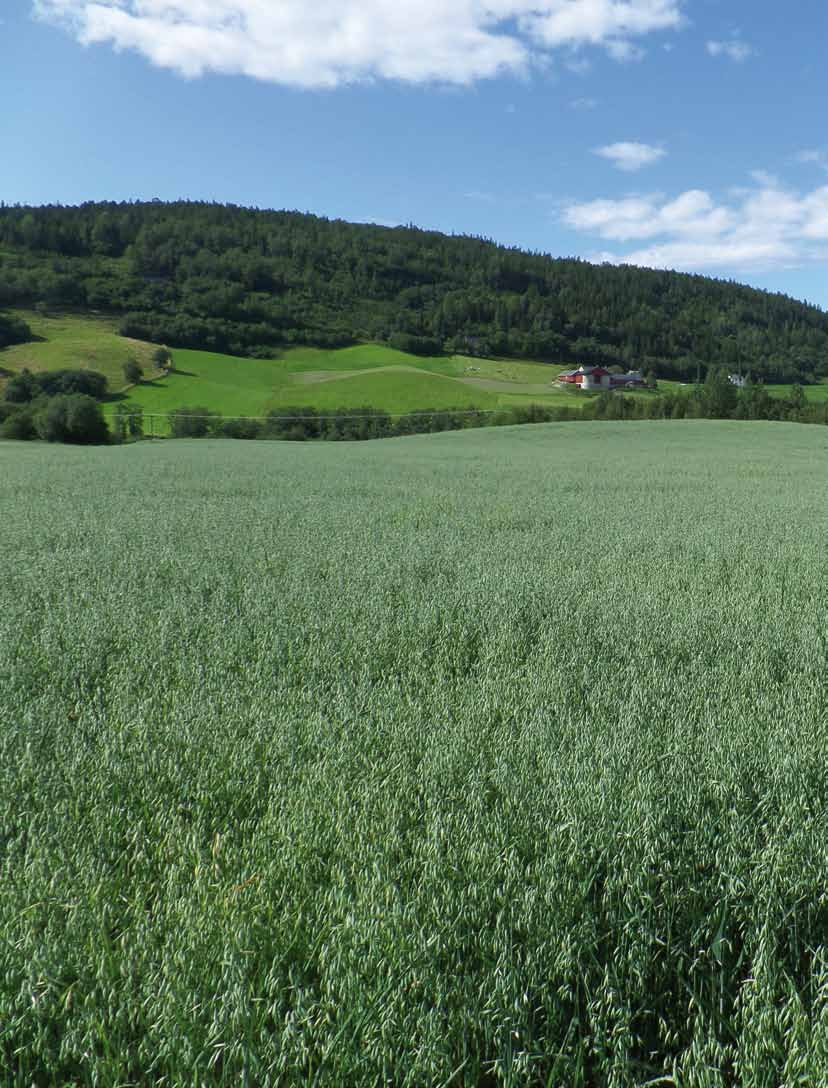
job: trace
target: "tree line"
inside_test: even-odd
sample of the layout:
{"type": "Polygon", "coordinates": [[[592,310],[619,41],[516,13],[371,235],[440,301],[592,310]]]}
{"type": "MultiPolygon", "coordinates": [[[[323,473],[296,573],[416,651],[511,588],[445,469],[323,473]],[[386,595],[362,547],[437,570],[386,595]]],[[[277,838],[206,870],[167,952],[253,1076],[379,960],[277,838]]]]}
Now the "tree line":
{"type": "MultiPolygon", "coordinates": [[[[747,371],[763,381],[807,383],[828,375],[828,315],[818,307],[735,283],[698,276],[624,266],[599,265],[501,246],[480,237],[446,235],[409,226],[394,228],[355,224],[287,211],[267,211],[218,204],[147,202],[34,207],[0,205],[0,307],[27,306],[98,310],[120,315],[122,333],[141,339],[232,354],[269,357],[279,348],[301,343],[331,347],[375,340],[420,355],[452,353],[615,365],[651,371],[663,378],[695,381],[712,368],[747,371]]],[[[0,320],[0,346],[10,332],[0,320]]]]}
{"type": "Polygon", "coordinates": [[[645,397],[609,391],[585,398],[578,407],[532,404],[489,411],[463,409],[417,410],[394,417],[385,411],[369,407],[322,410],[305,406],[289,406],[271,411],[265,419],[226,419],[202,406],[179,407],[168,414],[170,432],[174,438],[223,437],[241,439],[273,439],[295,441],[358,441],[481,427],[584,420],[715,419],[779,421],[828,424],[828,403],[814,404],[807,402],[802,386],[795,385],[787,398],[770,397],[764,385],[748,380],[741,389],[733,385],[724,371],[711,369],[704,383],[687,392],[674,392],[645,397]]]}

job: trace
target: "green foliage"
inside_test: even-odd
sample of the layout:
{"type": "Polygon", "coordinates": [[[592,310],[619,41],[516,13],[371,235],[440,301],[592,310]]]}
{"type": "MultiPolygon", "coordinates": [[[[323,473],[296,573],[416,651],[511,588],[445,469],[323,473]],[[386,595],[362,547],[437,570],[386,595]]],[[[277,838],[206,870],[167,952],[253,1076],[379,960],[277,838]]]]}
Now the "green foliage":
{"type": "Polygon", "coordinates": [[[203,406],[181,406],[171,411],[168,415],[168,422],[172,436],[176,438],[199,438],[204,437],[214,432],[221,422],[216,413],[203,406]]]}
{"type": "Polygon", "coordinates": [[[96,399],[104,397],[107,391],[107,380],[105,376],[92,370],[59,370],[38,373],[36,379],[41,393],[48,396],[79,394],[96,399]]]}
{"type": "Polygon", "coordinates": [[[396,350],[415,355],[433,356],[442,354],[443,348],[443,343],[435,339],[403,332],[394,332],[389,338],[389,345],[396,350]]]}
{"type": "Polygon", "coordinates": [[[153,360],[159,368],[169,368],[172,364],[172,355],[168,348],[162,346],[156,349],[153,353],[153,360]]]}
{"type": "Polygon", "coordinates": [[[222,437],[235,439],[252,440],[262,437],[263,428],[260,420],[239,418],[223,420],[216,433],[222,437]]]}
{"type": "Polygon", "coordinates": [[[138,438],[143,437],[143,413],[140,407],[134,406],[129,409],[127,420],[127,431],[130,438],[138,438]]]}
{"type": "Polygon", "coordinates": [[[762,383],[755,384],[749,377],[743,386],[738,392],[737,406],[734,415],[738,418],[753,420],[771,419],[775,416],[775,406],[772,402],[767,390],[762,383]]]}
{"type": "Polygon", "coordinates": [[[730,380],[727,373],[722,368],[712,367],[707,373],[702,393],[704,413],[707,417],[723,419],[729,418],[736,408],[738,401],[738,389],[730,380]]]}
{"type": "Polygon", "coordinates": [[[0,349],[14,344],[23,343],[31,339],[31,330],[28,324],[21,318],[0,312],[0,349]]]}
{"type": "Polygon", "coordinates": [[[0,1067],[9,1085],[437,1085],[586,1088],[823,1086],[828,1048],[828,916],[825,905],[828,708],[826,701],[824,537],[818,518],[828,466],[823,432],[784,424],[607,424],[477,431],[356,446],[160,443],[107,451],[0,446],[0,502],[8,563],[0,587],[0,934],[0,1067]]]}
{"type": "Polygon", "coordinates": [[[127,438],[136,439],[143,436],[143,413],[140,406],[130,405],[120,401],[115,407],[111,417],[112,433],[113,439],[117,442],[124,442],[127,438]]]}
{"type": "Polygon", "coordinates": [[[28,441],[37,437],[34,421],[34,412],[31,406],[27,405],[4,415],[0,427],[0,436],[4,439],[22,441],[28,441]]]}
{"type": "Polygon", "coordinates": [[[24,369],[21,373],[13,375],[6,383],[3,392],[4,400],[11,404],[25,404],[30,402],[39,395],[40,389],[37,379],[28,369],[24,369]]]}
{"type": "Polygon", "coordinates": [[[90,370],[67,370],[45,371],[33,374],[25,368],[21,373],[10,378],[4,389],[4,399],[12,403],[25,403],[33,400],[40,396],[54,397],[58,395],[80,394],[97,399],[103,398],[107,390],[107,380],[105,376],[90,370]]]}
{"type": "Polygon", "coordinates": [[[693,380],[700,367],[747,368],[764,381],[795,382],[828,375],[828,317],[820,308],[731,283],[677,273],[564,260],[502,247],[475,237],[451,237],[422,230],[349,224],[296,213],[264,211],[211,204],[154,202],[146,204],[86,204],[80,207],[0,207],[0,305],[86,307],[120,316],[122,333],[140,339],[234,355],[268,356],[276,345],[309,344],[332,348],[366,340],[391,340],[413,354],[453,353],[599,363],[655,371],[661,379],[693,380]]]}
{"type": "Polygon", "coordinates": [[[124,380],[128,384],[134,384],[142,380],[143,375],[143,371],[139,363],[134,357],[130,356],[124,364],[123,369],[124,380]]]}
{"type": "Polygon", "coordinates": [[[109,432],[99,404],[91,397],[80,394],[60,394],[45,400],[37,409],[33,417],[35,430],[38,437],[45,441],[86,445],[102,444],[108,441],[109,432]]]}

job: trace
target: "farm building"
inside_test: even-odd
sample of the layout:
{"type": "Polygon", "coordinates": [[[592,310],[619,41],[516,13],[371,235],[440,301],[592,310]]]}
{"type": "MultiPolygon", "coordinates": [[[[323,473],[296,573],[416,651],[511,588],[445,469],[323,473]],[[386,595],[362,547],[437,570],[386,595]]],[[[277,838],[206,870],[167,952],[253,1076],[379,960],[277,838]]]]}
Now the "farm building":
{"type": "Polygon", "coordinates": [[[644,387],[644,379],[639,371],[629,371],[625,374],[613,374],[602,366],[583,365],[577,369],[565,371],[558,375],[558,383],[566,385],[573,385],[584,391],[631,387],[644,387]]]}

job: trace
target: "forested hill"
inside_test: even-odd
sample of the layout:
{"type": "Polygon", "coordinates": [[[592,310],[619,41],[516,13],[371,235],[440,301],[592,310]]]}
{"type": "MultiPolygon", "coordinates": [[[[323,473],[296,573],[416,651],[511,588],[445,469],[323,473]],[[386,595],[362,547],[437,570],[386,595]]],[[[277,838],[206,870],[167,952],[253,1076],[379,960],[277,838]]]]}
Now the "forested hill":
{"type": "Polygon", "coordinates": [[[271,354],[274,346],[302,343],[336,346],[363,340],[386,340],[406,350],[429,354],[448,352],[627,365],[654,370],[661,377],[692,378],[712,364],[742,369],[770,381],[810,380],[828,374],[828,315],[819,308],[736,284],[696,276],[559,259],[500,246],[483,239],[418,230],[353,224],[291,212],[263,211],[211,204],[150,202],[62,207],[0,207],[0,307],[44,305],[121,313],[123,333],[157,342],[243,354],[271,354]]]}

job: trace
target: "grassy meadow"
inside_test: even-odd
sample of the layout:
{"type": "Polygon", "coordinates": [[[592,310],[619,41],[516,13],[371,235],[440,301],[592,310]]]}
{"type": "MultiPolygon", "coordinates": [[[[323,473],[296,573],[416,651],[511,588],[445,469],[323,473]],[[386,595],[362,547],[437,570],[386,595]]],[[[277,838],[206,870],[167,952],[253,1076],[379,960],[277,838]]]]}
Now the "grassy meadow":
{"type": "Polygon", "coordinates": [[[0,444],[0,504],[7,564],[0,590],[0,1077],[7,1085],[322,1085],[754,1088],[828,1084],[828,700],[826,694],[826,432],[817,426],[690,422],[550,424],[350,444],[151,442],[107,449],[0,444]]]}
{"type": "Polygon", "coordinates": [[[144,412],[162,415],[180,405],[199,405],[225,415],[258,416],[289,406],[310,406],[320,409],[372,407],[396,414],[419,409],[477,408],[490,409],[528,403],[577,405],[577,394],[557,388],[556,379],[561,367],[542,364],[449,357],[429,359],[407,355],[384,346],[370,344],[338,350],[292,348],[273,360],[246,359],[178,348],[174,352],[174,368],[169,376],[142,383],[130,390],[127,401],[140,406],[144,412]]]}
{"type": "Polygon", "coordinates": [[[105,374],[111,391],[120,390],[124,385],[123,366],[130,357],[135,358],[149,379],[156,373],[152,357],[156,345],[120,336],[118,332],[118,320],[97,315],[60,314],[46,315],[28,311],[14,311],[28,323],[36,339],[31,342],[12,346],[0,351],[0,381],[5,374],[17,373],[26,367],[33,372],[63,369],[89,369],[105,374]]]}
{"type": "MultiPolygon", "coordinates": [[[[143,409],[149,429],[156,435],[168,434],[167,413],[176,408],[199,406],[225,416],[261,417],[282,407],[305,406],[325,410],[371,407],[396,415],[420,409],[472,408],[491,410],[537,405],[576,408],[584,402],[584,394],[557,386],[557,376],[564,367],[536,362],[451,356],[428,358],[409,355],[380,344],[364,344],[334,351],[307,347],[288,349],[270,360],[243,358],[196,350],[174,349],[174,369],[167,374],[156,371],[151,357],[156,345],[119,337],[116,319],[68,314],[45,316],[34,312],[17,311],[29,323],[38,340],[0,351],[0,380],[26,367],[34,371],[86,367],[106,374],[112,395],[104,413],[111,419],[117,400],[143,409]],[[124,386],[123,363],[133,355],[145,369],[145,380],[130,388],[124,386]]],[[[806,388],[808,401],[828,401],[828,383],[806,388]]],[[[771,396],[789,396],[791,386],[768,386],[771,396]]],[[[674,392],[683,388],[680,383],[660,381],[660,392],[674,392]]],[[[652,397],[649,391],[636,391],[632,397],[652,397]]]]}

